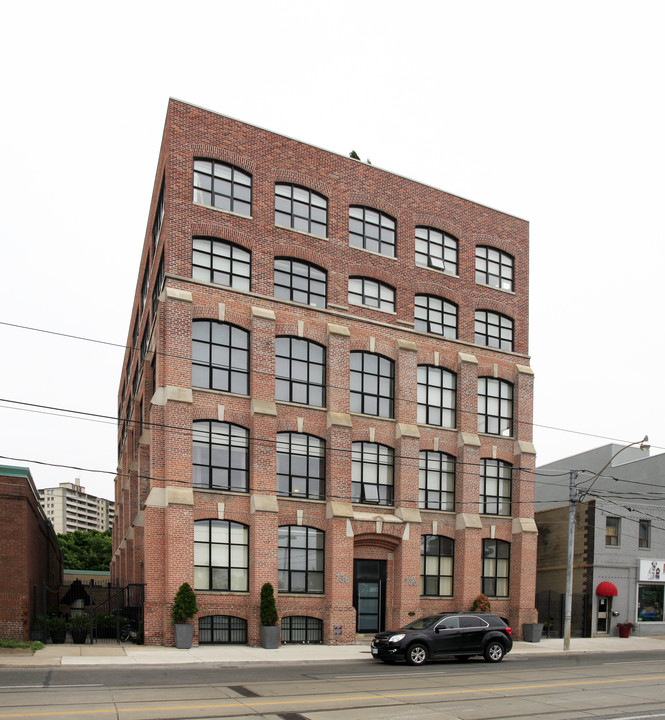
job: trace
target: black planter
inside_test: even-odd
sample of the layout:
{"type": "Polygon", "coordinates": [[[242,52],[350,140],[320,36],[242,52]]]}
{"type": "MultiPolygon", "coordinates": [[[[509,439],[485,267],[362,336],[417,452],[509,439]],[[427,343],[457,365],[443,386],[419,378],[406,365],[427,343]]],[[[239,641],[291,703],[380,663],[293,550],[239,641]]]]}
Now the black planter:
{"type": "Polygon", "coordinates": [[[75,644],[85,644],[87,637],[87,630],[72,630],[72,639],[75,644]]]}
{"type": "Polygon", "coordinates": [[[51,642],[55,644],[64,644],[66,639],[66,630],[51,630],[50,633],[51,642]]]}

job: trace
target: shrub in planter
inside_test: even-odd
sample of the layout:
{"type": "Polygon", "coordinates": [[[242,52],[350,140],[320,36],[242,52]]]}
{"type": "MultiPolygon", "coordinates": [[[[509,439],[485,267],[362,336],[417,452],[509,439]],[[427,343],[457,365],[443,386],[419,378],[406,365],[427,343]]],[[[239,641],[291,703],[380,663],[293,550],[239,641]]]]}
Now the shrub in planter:
{"type": "Polygon", "coordinates": [[[262,586],[260,604],[260,635],[262,647],[266,649],[274,649],[279,648],[281,628],[278,623],[279,619],[276,607],[274,595],[274,589],[271,583],[267,582],[262,586]]]}
{"type": "Polygon", "coordinates": [[[87,615],[83,614],[77,614],[72,617],[70,626],[72,634],[72,639],[74,643],[81,644],[85,643],[87,637],[89,626],[89,619],[87,615]]]}
{"type": "Polygon", "coordinates": [[[198,610],[195,593],[189,584],[185,582],[181,585],[176,594],[171,612],[171,617],[174,627],[174,635],[176,648],[183,649],[189,649],[192,644],[193,634],[194,628],[191,621],[198,610]]]}
{"type": "Polygon", "coordinates": [[[67,630],[67,624],[65,618],[61,616],[54,615],[48,618],[47,625],[51,641],[55,644],[61,644],[65,642],[67,630]]]}

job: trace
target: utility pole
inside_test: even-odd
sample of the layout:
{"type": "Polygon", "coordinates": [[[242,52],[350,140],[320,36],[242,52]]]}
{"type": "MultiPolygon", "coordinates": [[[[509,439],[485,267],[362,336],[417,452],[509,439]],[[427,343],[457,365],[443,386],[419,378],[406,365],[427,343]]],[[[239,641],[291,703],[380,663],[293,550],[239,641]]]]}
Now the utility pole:
{"type": "Polygon", "coordinates": [[[574,563],[575,518],[577,499],[577,485],[578,471],[570,470],[569,501],[568,539],[567,556],[566,585],[565,599],[564,622],[564,643],[563,647],[564,651],[568,651],[570,647],[572,616],[573,567],[574,563]]]}

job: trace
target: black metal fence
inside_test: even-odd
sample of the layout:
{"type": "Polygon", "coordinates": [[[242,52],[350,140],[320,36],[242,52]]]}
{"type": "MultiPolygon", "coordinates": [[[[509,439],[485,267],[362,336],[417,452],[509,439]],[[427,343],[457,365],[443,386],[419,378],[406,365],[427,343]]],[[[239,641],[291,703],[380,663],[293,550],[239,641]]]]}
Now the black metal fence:
{"type": "MultiPolygon", "coordinates": [[[[549,591],[545,591],[536,594],[536,608],[538,612],[538,622],[543,624],[543,636],[550,638],[563,638],[563,634],[565,611],[565,594],[549,591]]],[[[585,594],[572,594],[571,636],[578,637],[591,637],[590,620],[591,609],[589,595],[585,594]]]]}
{"type": "Polygon", "coordinates": [[[68,585],[49,586],[45,582],[39,607],[47,609],[32,620],[33,639],[56,643],[112,643],[128,641],[143,643],[144,584],[132,584],[125,586],[96,584],[92,580],[88,585],[76,580],[68,585]]]}

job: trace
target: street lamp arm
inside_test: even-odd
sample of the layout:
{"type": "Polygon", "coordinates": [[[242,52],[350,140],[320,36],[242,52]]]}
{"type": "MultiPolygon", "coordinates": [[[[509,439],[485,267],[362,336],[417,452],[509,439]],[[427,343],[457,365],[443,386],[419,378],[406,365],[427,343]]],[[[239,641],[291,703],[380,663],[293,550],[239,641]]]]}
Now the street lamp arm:
{"type": "Polygon", "coordinates": [[[589,488],[585,488],[583,493],[579,496],[579,501],[582,501],[589,493],[594,483],[611,464],[616,457],[625,450],[635,445],[640,444],[640,450],[645,450],[649,448],[648,441],[648,435],[645,435],[643,439],[634,442],[622,447],[616,452],[612,456],[599,472],[594,474],[591,478],[577,482],[577,486],[578,484],[590,482],[589,488]]]}

